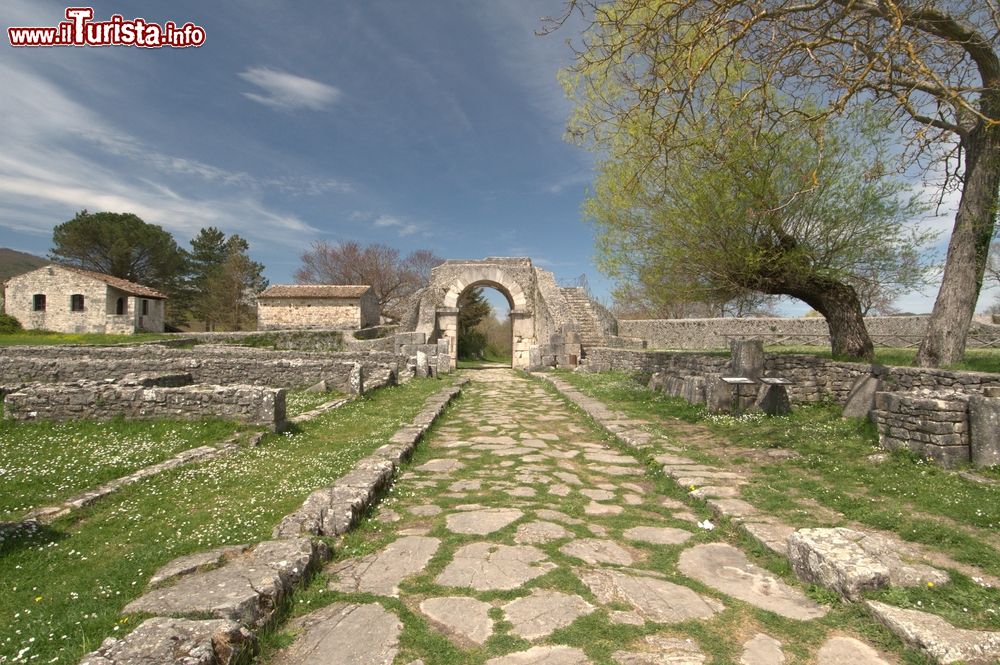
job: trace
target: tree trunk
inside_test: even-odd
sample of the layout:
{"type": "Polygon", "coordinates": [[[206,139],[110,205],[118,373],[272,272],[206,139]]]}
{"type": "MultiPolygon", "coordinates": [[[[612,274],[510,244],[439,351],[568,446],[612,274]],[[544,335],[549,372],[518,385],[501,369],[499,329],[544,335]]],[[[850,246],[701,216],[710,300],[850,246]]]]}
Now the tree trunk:
{"type": "Polygon", "coordinates": [[[926,332],[916,356],[916,364],[926,367],[936,367],[958,364],[964,356],[966,338],[981,288],[996,219],[1000,176],[1000,126],[989,127],[982,123],[962,141],[966,162],[961,199],[949,245],[942,281],[926,332]]]}
{"type": "Polygon", "coordinates": [[[859,299],[853,287],[827,278],[811,278],[784,292],[807,303],[825,317],[830,333],[832,351],[834,358],[865,362],[874,362],[874,347],[866,328],[859,299]]]}

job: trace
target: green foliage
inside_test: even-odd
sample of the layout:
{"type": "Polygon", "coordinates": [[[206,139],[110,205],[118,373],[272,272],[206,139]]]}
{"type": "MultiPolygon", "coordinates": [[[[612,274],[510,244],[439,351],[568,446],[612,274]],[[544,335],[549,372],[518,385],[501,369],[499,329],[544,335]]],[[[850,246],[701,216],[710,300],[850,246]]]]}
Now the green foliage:
{"type": "Polygon", "coordinates": [[[487,345],[487,337],[485,332],[475,329],[484,319],[492,314],[492,308],[483,294],[482,289],[477,287],[468,290],[459,297],[458,304],[459,310],[457,328],[458,356],[463,359],[482,358],[487,345]]]}
{"type": "Polygon", "coordinates": [[[249,258],[249,243],[236,233],[226,238],[225,233],[214,227],[200,229],[198,236],[191,240],[191,274],[189,282],[191,295],[191,312],[194,318],[204,322],[207,330],[239,330],[252,327],[255,321],[255,295],[268,286],[268,281],[263,276],[264,265],[249,258]]]}
{"type": "Polygon", "coordinates": [[[19,321],[13,316],[6,314],[0,314],[0,334],[12,334],[24,331],[23,327],[19,321]]]}
{"type": "Polygon", "coordinates": [[[82,268],[125,279],[156,288],[172,296],[180,292],[187,269],[187,256],[170,234],[158,225],[148,224],[134,214],[105,212],[91,213],[82,209],[73,219],[55,227],[53,231],[53,247],[50,253],[52,259],[82,268]]]}

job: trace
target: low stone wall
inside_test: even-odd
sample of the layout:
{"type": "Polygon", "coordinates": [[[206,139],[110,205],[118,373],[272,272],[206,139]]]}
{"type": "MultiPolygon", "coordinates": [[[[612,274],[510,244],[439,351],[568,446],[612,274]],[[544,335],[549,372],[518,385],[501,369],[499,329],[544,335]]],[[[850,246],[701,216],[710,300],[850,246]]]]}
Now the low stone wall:
{"type": "Polygon", "coordinates": [[[971,459],[968,414],[969,396],[961,393],[933,393],[925,391],[916,393],[876,392],[874,414],[881,447],[891,450],[907,449],[924,457],[928,457],[947,467],[969,463],[971,459]]]}
{"type": "Polygon", "coordinates": [[[71,383],[53,384],[33,383],[4,397],[4,418],[26,421],[35,420],[57,421],[83,419],[105,420],[120,417],[128,419],[162,419],[198,420],[213,417],[255,425],[263,425],[280,432],[286,425],[286,391],[282,389],[242,385],[217,386],[213,385],[197,385],[177,387],[151,387],[96,381],[79,380],[71,383]]]}
{"type": "MultiPolygon", "coordinates": [[[[889,366],[861,363],[839,362],[805,354],[766,354],[764,369],[767,376],[788,378],[795,383],[787,388],[793,402],[811,402],[831,400],[843,405],[857,379],[866,376],[876,376],[887,389],[899,391],[930,390],[948,390],[980,395],[986,388],[1000,386],[1000,374],[889,366]]],[[[658,372],[671,372],[682,374],[726,373],[730,362],[727,356],[664,351],[655,351],[597,347],[587,350],[585,369],[589,371],[622,371],[650,374],[658,372]]]]}
{"type": "Polygon", "coordinates": [[[658,372],[682,370],[687,373],[712,372],[721,372],[729,363],[729,358],[725,356],[713,356],[709,355],[606,347],[587,348],[585,370],[594,372],[607,371],[622,371],[649,374],[658,372]]]}
{"type": "Polygon", "coordinates": [[[331,388],[349,392],[351,372],[356,364],[362,364],[367,375],[388,367],[398,376],[406,366],[406,357],[387,352],[335,353],[279,352],[270,350],[229,346],[200,345],[191,349],[174,349],[151,345],[123,347],[48,346],[40,347],[0,347],[0,384],[27,382],[60,382],[90,379],[117,379],[127,374],[152,370],[190,373],[195,382],[209,384],[248,384],[290,388],[311,386],[324,379],[331,388]]]}
{"type": "MultiPolygon", "coordinates": [[[[727,348],[729,340],[739,338],[759,338],[770,344],[830,346],[829,333],[825,319],[818,317],[805,318],[742,318],[623,320],[618,321],[618,336],[645,340],[649,348],[685,350],[727,348]]],[[[926,329],[928,316],[902,316],[898,317],[866,317],[865,322],[870,335],[877,346],[908,346],[920,341],[926,329]]],[[[967,345],[973,348],[1000,337],[1000,326],[974,322],[967,345]]]]}
{"type": "MultiPolygon", "coordinates": [[[[262,330],[249,332],[223,332],[183,333],[182,338],[187,341],[198,343],[241,345],[250,347],[269,348],[277,350],[333,352],[345,351],[348,347],[347,338],[351,336],[351,331],[335,330],[262,330]]],[[[173,340],[166,340],[169,344],[173,340]]]]}

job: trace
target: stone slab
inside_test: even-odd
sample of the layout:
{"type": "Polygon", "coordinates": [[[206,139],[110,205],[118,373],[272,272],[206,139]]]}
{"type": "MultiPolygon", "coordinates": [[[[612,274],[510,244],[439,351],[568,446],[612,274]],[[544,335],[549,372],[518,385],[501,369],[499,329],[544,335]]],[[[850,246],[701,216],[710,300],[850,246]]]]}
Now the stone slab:
{"type": "Polygon", "coordinates": [[[174,663],[180,665],[227,665],[246,662],[256,653],[256,640],[253,634],[236,622],[225,620],[195,620],[155,617],[143,622],[131,633],[121,638],[107,638],[99,648],[83,657],[79,665],[158,665],[174,663]]]}
{"type": "MultiPolygon", "coordinates": [[[[781,642],[763,633],[759,633],[743,644],[743,649],[740,660],[740,665],[782,665],[786,660],[783,652],[781,642]]],[[[848,664],[852,661],[844,661],[848,664]]]]}
{"type": "Polygon", "coordinates": [[[486,665],[587,665],[591,662],[581,649],[560,645],[554,646],[537,646],[522,652],[518,652],[495,658],[486,661],[486,665]]]}
{"type": "Polygon", "coordinates": [[[887,661],[881,658],[876,650],[854,638],[843,636],[834,636],[826,641],[819,650],[816,657],[816,665],[890,665],[887,661]]]}
{"type": "Polygon", "coordinates": [[[661,623],[678,623],[693,619],[708,619],[723,608],[722,603],[701,596],[689,588],[642,574],[610,569],[597,568],[593,569],[574,569],[577,575],[601,603],[623,602],[629,604],[644,618],[661,623]]]}
{"type": "Polygon", "coordinates": [[[289,627],[294,631],[299,631],[299,635],[291,646],[279,652],[271,662],[275,665],[391,665],[397,654],[399,637],[402,630],[402,624],[396,615],[373,603],[368,604],[335,603],[291,621],[289,627]]]}
{"type": "Polygon", "coordinates": [[[478,591],[515,589],[523,584],[556,568],[555,564],[546,561],[545,553],[530,545],[511,546],[480,542],[461,546],[455,553],[453,559],[434,580],[439,585],[455,587],[470,587],[478,591]]]}
{"type": "Polygon", "coordinates": [[[722,543],[695,545],[681,553],[678,564],[679,571],[721,592],[758,607],[791,619],[803,621],[819,618],[826,614],[827,610],[806,597],[801,591],[786,584],[770,573],[751,563],[741,551],[730,545],[722,543]]]}
{"type": "Polygon", "coordinates": [[[559,551],[566,555],[580,559],[590,564],[606,563],[620,565],[630,565],[634,562],[634,558],[630,552],[611,540],[588,538],[578,538],[560,547],[559,551]]]}
{"type": "Polygon", "coordinates": [[[504,617],[512,624],[511,632],[527,640],[534,640],[548,635],[560,628],[570,625],[578,618],[594,611],[595,607],[579,596],[548,590],[536,590],[529,596],[518,598],[503,606],[504,617]]]}
{"type": "Polygon", "coordinates": [[[500,530],[523,516],[523,512],[517,509],[503,508],[495,509],[490,508],[479,510],[474,510],[455,514],[451,514],[446,517],[446,525],[449,530],[455,533],[471,535],[485,535],[500,530]]]}
{"type": "Polygon", "coordinates": [[[691,640],[655,635],[648,635],[641,645],[642,651],[617,651],[613,653],[613,660],[619,665],[701,665],[707,662],[707,657],[701,651],[697,644],[691,640]]]}
{"type": "Polygon", "coordinates": [[[331,577],[328,588],[339,591],[351,593],[371,593],[384,596],[399,597],[398,585],[406,578],[423,570],[438,549],[441,541],[437,538],[421,536],[404,536],[391,543],[381,551],[357,558],[349,559],[339,563],[330,569],[331,577]]]}
{"type": "Polygon", "coordinates": [[[480,645],[484,644],[493,633],[493,622],[489,616],[490,604],[469,597],[453,596],[429,598],[421,602],[419,606],[422,613],[449,633],[469,642],[480,645]]]}
{"type": "Polygon", "coordinates": [[[994,665],[1000,658],[1000,632],[975,631],[957,628],[940,617],[919,611],[895,607],[875,601],[866,601],[866,606],[871,614],[911,647],[920,650],[942,665],[963,662],[967,665],[994,665]]]}
{"type": "Polygon", "coordinates": [[[626,530],[622,533],[626,539],[658,545],[677,545],[683,543],[694,535],[690,532],[680,528],[666,527],[637,526],[626,530]]]}
{"type": "Polygon", "coordinates": [[[514,537],[515,544],[542,544],[556,540],[571,537],[573,534],[560,525],[552,522],[542,521],[534,521],[520,525],[514,537]]]}
{"type": "Polygon", "coordinates": [[[301,581],[311,566],[328,557],[328,551],[323,544],[303,538],[262,542],[244,555],[232,559],[220,568],[194,573],[180,578],[174,586],[154,589],[128,604],[122,612],[126,614],[142,612],[164,616],[210,616],[237,621],[251,627],[261,627],[270,620],[275,610],[284,600],[294,585],[301,581]]]}

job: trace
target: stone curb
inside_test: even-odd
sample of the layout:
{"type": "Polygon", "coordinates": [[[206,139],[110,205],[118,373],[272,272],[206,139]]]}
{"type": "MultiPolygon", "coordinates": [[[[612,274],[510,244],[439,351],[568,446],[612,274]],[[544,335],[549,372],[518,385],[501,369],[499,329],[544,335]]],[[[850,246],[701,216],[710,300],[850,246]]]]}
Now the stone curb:
{"type": "MultiPolygon", "coordinates": [[[[720,475],[727,472],[705,466],[676,454],[656,459],[663,464],[664,473],[682,487],[698,484],[702,486],[689,492],[689,496],[707,504],[717,516],[730,518],[744,533],[772,552],[789,560],[798,577],[803,578],[801,557],[793,557],[793,550],[802,548],[789,544],[804,533],[819,531],[839,531],[835,529],[809,529],[799,532],[793,527],[761,513],[751,503],[725,495],[726,488],[715,488],[702,484],[705,478],[715,478],[731,483],[735,481],[720,475]]],[[[1000,658],[1000,633],[956,629],[938,616],[914,610],[906,610],[866,600],[863,605],[870,616],[885,625],[911,647],[929,656],[937,663],[953,663],[964,656],[970,664],[993,663],[1000,658]]],[[[564,397],[582,410],[597,423],[631,448],[639,450],[648,447],[651,435],[635,427],[636,421],[627,419],[609,408],[599,400],[587,396],[558,377],[537,373],[533,375],[553,385],[564,397]]],[[[860,600],[859,589],[845,588],[828,580],[814,577],[806,580],[831,588],[848,600],[860,600]]],[[[816,558],[815,550],[805,548],[805,556],[816,558]]],[[[947,574],[926,566],[921,567],[941,574],[947,582],[947,574]]]]}
{"type": "Polygon", "coordinates": [[[353,527],[385,486],[390,485],[400,464],[408,458],[424,433],[459,393],[468,378],[428,397],[411,424],[398,430],[388,443],[360,461],[332,486],[311,494],[300,508],[285,518],[275,529],[274,540],[261,542],[251,548],[236,546],[185,557],[169,562],[154,575],[158,584],[176,580],[174,586],[155,587],[127,605],[123,613],[144,612],[158,615],[143,622],[132,633],[121,638],[107,638],[98,650],[86,655],[79,665],[150,665],[154,663],[200,663],[206,665],[228,665],[249,662],[257,651],[256,632],[270,624],[281,606],[299,584],[332,555],[328,546],[309,535],[339,535],[353,527]],[[223,565],[206,570],[198,565],[223,565]],[[206,615],[217,617],[212,619],[200,619],[206,615]]]}
{"type": "Polygon", "coordinates": [[[379,495],[392,481],[401,463],[409,457],[421,437],[460,391],[467,378],[453,386],[433,394],[425,400],[424,407],[415,417],[411,425],[403,427],[394,434],[390,442],[356,463],[353,469],[331,486],[315,491],[309,495],[301,507],[283,519],[272,532],[274,538],[296,537],[303,534],[337,536],[350,530],[379,495]]]}

